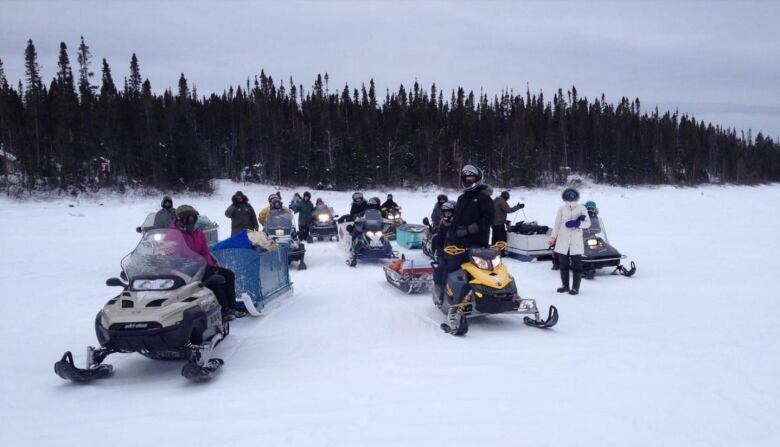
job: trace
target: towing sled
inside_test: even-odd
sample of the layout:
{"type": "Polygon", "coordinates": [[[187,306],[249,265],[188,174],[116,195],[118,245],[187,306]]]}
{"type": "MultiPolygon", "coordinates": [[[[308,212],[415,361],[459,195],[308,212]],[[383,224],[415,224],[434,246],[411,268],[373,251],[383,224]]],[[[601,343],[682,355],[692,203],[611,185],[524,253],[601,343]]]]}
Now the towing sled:
{"type": "Polygon", "coordinates": [[[433,275],[434,271],[432,267],[423,263],[408,260],[402,255],[401,259],[396,260],[389,264],[384,266],[384,270],[387,281],[392,285],[407,294],[415,294],[425,292],[431,289],[433,282],[433,275]]]}

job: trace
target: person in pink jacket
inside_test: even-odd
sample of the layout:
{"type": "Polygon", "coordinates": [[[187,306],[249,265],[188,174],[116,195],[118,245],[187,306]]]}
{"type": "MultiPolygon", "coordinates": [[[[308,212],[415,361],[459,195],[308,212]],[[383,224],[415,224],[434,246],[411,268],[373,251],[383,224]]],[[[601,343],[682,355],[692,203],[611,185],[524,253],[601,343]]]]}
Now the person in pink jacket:
{"type": "Polygon", "coordinates": [[[193,251],[203,257],[207,265],[202,281],[214,275],[221,275],[225,280],[224,284],[208,286],[214,293],[222,308],[222,315],[224,320],[229,320],[246,315],[236,310],[235,275],[231,270],[221,267],[218,262],[211,254],[206,237],[202,230],[198,227],[197,222],[199,214],[194,207],[187,205],[181,205],[176,210],[176,219],[172,222],[171,227],[180,231],[188,247],[193,251]]]}

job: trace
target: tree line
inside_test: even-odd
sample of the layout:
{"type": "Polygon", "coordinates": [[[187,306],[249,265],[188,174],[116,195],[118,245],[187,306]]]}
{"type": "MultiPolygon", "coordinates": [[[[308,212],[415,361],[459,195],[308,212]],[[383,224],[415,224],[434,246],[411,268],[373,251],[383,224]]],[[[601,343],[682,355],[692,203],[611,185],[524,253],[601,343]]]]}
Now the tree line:
{"type": "Polygon", "coordinates": [[[92,52],[82,37],[76,52],[77,66],[74,73],[66,43],[61,42],[55,77],[45,86],[33,41],[29,40],[24,52],[25,78],[15,87],[8,82],[0,59],[0,149],[16,158],[24,188],[67,188],[147,186],[168,189],[210,190],[210,178],[237,178],[248,172],[254,180],[280,184],[332,187],[346,189],[376,186],[456,185],[460,167],[467,162],[483,167],[488,181],[499,186],[534,186],[558,181],[571,172],[589,176],[599,182],[621,185],[727,183],[749,184],[780,181],[780,145],[759,132],[756,136],[704,122],[678,112],[643,111],[639,99],[609,102],[604,98],[580,97],[575,87],[553,93],[551,101],[542,93],[504,91],[491,97],[459,88],[446,94],[434,84],[426,89],[417,84],[378,94],[373,83],[331,89],[327,73],[316,78],[310,89],[292,80],[278,82],[263,72],[235,88],[201,97],[182,72],[176,89],[155,93],[148,79],[143,79],[138,58],[132,54],[127,75],[117,84],[108,62],[103,58],[98,82],[92,68],[92,52]]]}

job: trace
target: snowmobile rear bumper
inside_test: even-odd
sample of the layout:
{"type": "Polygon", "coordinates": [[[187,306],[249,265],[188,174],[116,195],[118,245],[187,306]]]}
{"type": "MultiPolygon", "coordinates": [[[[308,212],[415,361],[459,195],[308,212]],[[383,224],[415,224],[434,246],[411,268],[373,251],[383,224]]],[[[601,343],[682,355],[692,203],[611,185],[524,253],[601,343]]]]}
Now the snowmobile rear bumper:
{"type": "MultiPolygon", "coordinates": [[[[107,328],[103,327],[101,323],[101,311],[96,317],[95,324],[97,337],[100,345],[112,350],[121,352],[160,351],[180,348],[191,342],[198,344],[203,342],[202,338],[208,326],[206,313],[201,308],[192,308],[184,311],[182,321],[174,325],[162,328],[157,322],[116,323],[107,328]]],[[[221,318],[219,309],[217,306],[212,312],[218,314],[215,318],[221,318]]]]}

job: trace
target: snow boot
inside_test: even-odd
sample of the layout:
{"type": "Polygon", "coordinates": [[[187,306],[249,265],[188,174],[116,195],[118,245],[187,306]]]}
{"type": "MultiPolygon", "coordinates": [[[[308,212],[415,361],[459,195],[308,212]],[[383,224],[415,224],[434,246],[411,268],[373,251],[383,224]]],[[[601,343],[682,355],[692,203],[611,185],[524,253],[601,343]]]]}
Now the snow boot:
{"type": "Polygon", "coordinates": [[[577,295],[579,292],[580,282],[581,284],[582,273],[580,272],[575,271],[574,273],[573,271],[573,284],[571,289],[568,293],[571,295],[577,295]]]}
{"type": "Polygon", "coordinates": [[[561,269],[560,271],[560,275],[562,284],[562,287],[559,287],[557,290],[558,293],[563,293],[568,292],[570,291],[569,286],[569,272],[570,271],[561,269]]]}

